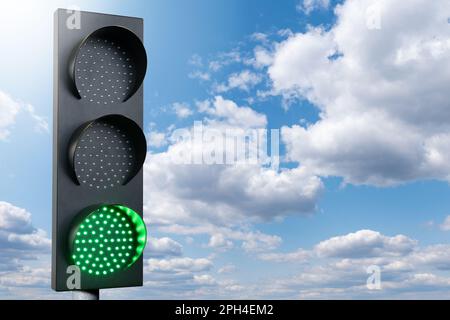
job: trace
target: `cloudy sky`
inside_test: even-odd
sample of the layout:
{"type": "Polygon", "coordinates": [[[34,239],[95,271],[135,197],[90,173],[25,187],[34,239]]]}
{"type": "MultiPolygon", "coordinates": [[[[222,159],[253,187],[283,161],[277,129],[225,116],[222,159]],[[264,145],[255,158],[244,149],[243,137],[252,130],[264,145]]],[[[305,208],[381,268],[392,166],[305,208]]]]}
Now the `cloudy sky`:
{"type": "Polygon", "coordinates": [[[150,149],[144,169],[144,214],[150,236],[145,255],[145,287],[136,289],[104,290],[104,298],[176,299],[189,298],[266,298],[309,299],[450,298],[450,88],[450,3],[446,0],[298,0],[274,1],[265,0],[121,1],[46,1],[16,0],[1,5],[0,21],[15,28],[1,30],[0,96],[0,298],[38,299],[67,298],[71,295],[53,293],[50,288],[52,74],[52,15],[55,8],[75,5],[84,10],[139,16],[145,18],[145,41],[150,65],[145,84],[145,129],[150,149]],[[199,146],[172,138],[177,129],[192,130],[195,120],[212,129],[280,129],[280,168],[254,163],[227,165],[182,165],[174,163],[173,156],[182,151],[202,152],[199,146]],[[381,289],[371,291],[366,285],[368,268],[375,266],[381,271],[381,289]]]}

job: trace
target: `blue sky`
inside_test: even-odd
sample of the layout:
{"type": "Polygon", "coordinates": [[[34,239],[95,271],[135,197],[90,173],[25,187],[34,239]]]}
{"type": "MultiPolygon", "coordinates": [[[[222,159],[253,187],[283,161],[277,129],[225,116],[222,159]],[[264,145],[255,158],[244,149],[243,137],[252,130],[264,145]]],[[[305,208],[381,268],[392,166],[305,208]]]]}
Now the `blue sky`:
{"type": "Polygon", "coordinates": [[[450,139],[448,89],[450,57],[450,6],[444,1],[415,0],[409,6],[393,0],[335,1],[320,0],[264,1],[174,1],[47,1],[46,5],[24,0],[2,4],[0,19],[17,27],[15,34],[0,32],[4,58],[0,63],[0,151],[2,155],[0,195],[0,298],[67,298],[49,290],[49,240],[51,227],[52,29],[52,16],[55,8],[75,5],[84,10],[143,17],[145,21],[145,43],[150,63],[145,84],[145,129],[150,147],[145,168],[145,216],[151,236],[145,257],[146,285],[141,289],[107,290],[106,298],[445,298],[450,284],[450,219],[449,182],[450,139]],[[235,127],[281,129],[282,166],[278,172],[258,166],[175,166],[169,159],[174,150],[191,147],[169,139],[175,129],[192,128],[194,121],[202,121],[210,128],[235,127]],[[367,268],[373,264],[382,268],[382,290],[366,289],[367,268]]]}

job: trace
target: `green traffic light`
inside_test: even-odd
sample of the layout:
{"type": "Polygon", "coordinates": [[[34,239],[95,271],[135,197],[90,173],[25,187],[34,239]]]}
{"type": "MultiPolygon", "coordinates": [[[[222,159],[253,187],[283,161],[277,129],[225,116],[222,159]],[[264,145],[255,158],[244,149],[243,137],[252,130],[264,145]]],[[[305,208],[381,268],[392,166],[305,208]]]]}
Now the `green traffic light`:
{"type": "Polygon", "coordinates": [[[104,205],[89,213],[81,222],[74,226],[70,240],[71,256],[72,262],[79,267],[81,271],[93,276],[108,276],[121,271],[125,270],[134,264],[142,254],[146,244],[147,234],[145,223],[139,215],[131,209],[120,205],[104,205]]]}

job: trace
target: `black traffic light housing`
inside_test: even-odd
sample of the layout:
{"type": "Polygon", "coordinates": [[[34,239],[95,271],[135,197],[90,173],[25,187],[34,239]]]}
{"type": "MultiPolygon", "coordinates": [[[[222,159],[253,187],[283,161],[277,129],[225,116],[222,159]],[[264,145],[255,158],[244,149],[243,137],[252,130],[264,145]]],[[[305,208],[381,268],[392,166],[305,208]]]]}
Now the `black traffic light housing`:
{"type": "Polygon", "coordinates": [[[142,168],[146,153],[146,143],[143,131],[143,83],[147,66],[147,56],[143,44],[143,20],[138,18],[84,12],[80,12],[79,28],[70,28],[67,22],[73,13],[63,9],[55,11],[54,56],[54,122],[53,145],[53,213],[52,248],[52,288],[57,291],[74,290],[68,287],[67,282],[72,273],[68,272],[70,266],[75,266],[80,273],[80,287],[75,290],[93,290],[107,288],[141,286],[143,282],[143,261],[142,252],[146,239],[146,229],[142,220],[143,204],[143,175],[142,168]]]}

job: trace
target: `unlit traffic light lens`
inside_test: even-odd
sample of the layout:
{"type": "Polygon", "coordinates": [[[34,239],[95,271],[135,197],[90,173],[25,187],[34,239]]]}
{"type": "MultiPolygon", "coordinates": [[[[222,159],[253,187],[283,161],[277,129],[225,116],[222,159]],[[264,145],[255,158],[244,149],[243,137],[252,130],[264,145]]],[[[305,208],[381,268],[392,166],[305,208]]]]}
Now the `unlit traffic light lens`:
{"type": "Polygon", "coordinates": [[[141,85],[146,73],[147,61],[146,53],[143,45],[139,38],[130,30],[117,26],[111,26],[99,29],[94,32],[85,39],[77,50],[73,64],[73,78],[80,98],[92,104],[99,105],[110,105],[124,102],[130,98],[138,89],[141,85]]]}
{"type": "Polygon", "coordinates": [[[72,138],[69,149],[69,160],[73,169],[75,178],[77,183],[96,190],[107,190],[118,186],[127,184],[139,171],[142,167],[146,156],[146,141],[145,136],[139,126],[128,118],[118,115],[109,115],[82,125],[76,132],[72,138]]]}

